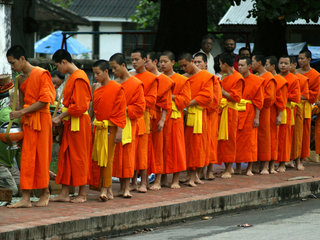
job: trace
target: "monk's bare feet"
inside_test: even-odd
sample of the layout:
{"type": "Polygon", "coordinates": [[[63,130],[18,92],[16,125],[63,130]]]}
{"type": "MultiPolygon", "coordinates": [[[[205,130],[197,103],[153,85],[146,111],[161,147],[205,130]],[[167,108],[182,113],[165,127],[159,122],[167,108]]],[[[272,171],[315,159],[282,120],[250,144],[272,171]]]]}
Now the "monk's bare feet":
{"type": "Polygon", "coordinates": [[[297,164],[296,169],[300,171],[306,170],[305,169],[301,161],[298,163],[297,164]]]}
{"type": "Polygon", "coordinates": [[[270,169],[270,174],[277,174],[278,172],[274,169],[270,169]]]}
{"type": "Polygon", "coordinates": [[[87,200],[86,196],[80,195],[78,195],[78,196],[70,201],[70,202],[75,203],[83,203],[87,201],[87,200]]]}
{"type": "Polygon", "coordinates": [[[291,161],[286,163],[285,162],[285,167],[288,168],[295,168],[295,165],[293,161],[291,161]]]}
{"type": "Polygon", "coordinates": [[[126,198],[131,198],[132,196],[129,190],[130,189],[124,191],[126,192],[123,193],[123,197],[126,198]]]}
{"type": "Polygon", "coordinates": [[[241,175],[242,173],[241,167],[240,169],[238,168],[237,168],[234,170],[234,174],[237,175],[241,175]]]}
{"type": "Polygon", "coordinates": [[[230,173],[233,174],[235,173],[235,171],[231,166],[230,173]]]}
{"type": "Polygon", "coordinates": [[[215,178],[214,174],[212,173],[214,172],[208,172],[207,177],[208,180],[214,180],[215,178]]]}
{"type": "Polygon", "coordinates": [[[55,197],[49,199],[49,201],[54,202],[70,202],[70,199],[69,195],[65,196],[65,195],[59,195],[55,197]]]}
{"type": "Polygon", "coordinates": [[[196,187],[197,185],[196,186],[195,181],[192,181],[191,179],[185,184],[188,186],[192,187],[196,187]]]}
{"type": "Polygon", "coordinates": [[[6,207],[11,208],[28,208],[32,207],[32,204],[30,200],[26,199],[21,199],[20,201],[14,204],[9,205],[6,207]]]}
{"type": "Polygon", "coordinates": [[[144,185],[141,185],[138,189],[137,187],[137,192],[142,193],[146,193],[147,192],[147,188],[146,185],[142,184],[144,185]]]}
{"type": "Polygon", "coordinates": [[[279,173],[285,173],[286,169],[286,168],[285,164],[280,164],[277,170],[279,173]]]}
{"type": "Polygon", "coordinates": [[[131,184],[130,187],[130,191],[137,191],[138,187],[138,185],[136,184],[131,184]]]}
{"type": "Polygon", "coordinates": [[[39,201],[34,204],[35,207],[44,207],[48,206],[50,197],[50,193],[48,192],[49,193],[42,194],[42,195],[39,200],[39,201]]]}
{"type": "Polygon", "coordinates": [[[261,169],[263,170],[259,173],[262,175],[268,175],[269,173],[268,169],[261,169]]]}
{"type": "Polygon", "coordinates": [[[170,187],[172,189],[179,189],[180,187],[179,183],[178,182],[176,183],[172,183],[170,187]]]}
{"type": "Polygon", "coordinates": [[[150,188],[150,190],[154,190],[157,191],[161,189],[161,184],[155,182],[150,188]]]}
{"type": "Polygon", "coordinates": [[[112,187],[109,187],[107,190],[107,196],[108,200],[113,200],[114,198],[112,190],[112,187]]]}
{"type": "Polygon", "coordinates": [[[220,178],[227,179],[232,177],[232,174],[231,173],[226,171],[227,172],[225,172],[220,176],[222,177],[220,178]]]}
{"type": "Polygon", "coordinates": [[[100,202],[101,201],[104,202],[108,201],[108,196],[102,193],[99,197],[100,202]]]}
{"type": "Polygon", "coordinates": [[[254,174],[253,175],[252,170],[247,170],[246,172],[246,176],[253,176],[254,174]]]}

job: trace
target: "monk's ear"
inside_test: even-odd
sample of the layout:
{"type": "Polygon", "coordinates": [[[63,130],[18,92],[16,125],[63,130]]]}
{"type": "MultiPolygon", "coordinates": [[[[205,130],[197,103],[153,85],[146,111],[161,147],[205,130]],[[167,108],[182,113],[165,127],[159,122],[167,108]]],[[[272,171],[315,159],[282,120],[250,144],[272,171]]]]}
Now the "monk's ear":
{"type": "Polygon", "coordinates": [[[158,64],[158,60],[156,58],[153,62],[157,65],[158,64]]]}
{"type": "Polygon", "coordinates": [[[24,56],[20,56],[19,60],[21,61],[25,61],[26,60],[24,56]]]}

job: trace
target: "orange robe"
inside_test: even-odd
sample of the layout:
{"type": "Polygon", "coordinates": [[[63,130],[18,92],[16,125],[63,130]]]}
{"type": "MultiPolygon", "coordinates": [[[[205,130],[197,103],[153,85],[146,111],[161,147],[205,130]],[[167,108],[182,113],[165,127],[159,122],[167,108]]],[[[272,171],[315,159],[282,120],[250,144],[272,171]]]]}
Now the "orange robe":
{"type": "Polygon", "coordinates": [[[280,75],[275,75],[274,78],[276,82],[276,90],[275,103],[271,106],[270,115],[271,146],[271,160],[277,160],[278,158],[278,149],[279,129],[280,127],[276,125],[276,119],[279,113],[279,112],[283,112],[286,108],[288,91],[288,84],[287,80],[280,75]]]}
{"type": "Polygon", "coordinates": [[[253,128],[253,123],[256,113],[255,108],[262,109],[264,102],[264,89],[263,82],[264,84],[264,79],[255,75],[251,74],[244,79],[244,88],[242,96],[243,99],[252,101],[252,104],[248,103],[246,105],[246,110],[239,112],[238,129],[237,133],[236,150],[236,163],[253,162],[257,161],[257,144],[258,128],[253,128]]]}
{"type": "Polygon", "coordinates": [[[301,97],[299,81],[297,77],[293,74],[292,73],[288,73],[285,77],[285,78],[288,82],[288,100],[286,109],[287,115],[287,123],[285,124],[281,124],[279,130],[279,134],[278,155],[278,161],[281,162],[289,162],[290,160],[292,137],[291,129],[292,129],[291,125],[292,117],[291,108],[287,106],[292,103],[292,101],[296,103],[300,103],[300,99],[301,97]]]}
{"type": "Polygon", "coordinates": [[[264,85],[264,103],[263,107],[260,112],[259,124],[258,131],[258,161],[271,161],[271,131],[270,127],[271,107],[274,104],[276,96],[276,82],[273,75],[269,72],[267,72],[261,76],[264,80],[263,87],[264,85]]]}
{"type": "Polygon", "coordinates": [[[148,142],[151,125],[151,119],[149,115],[151,109],[155,106],[157,98],[157,88],[158,84],[157,77],[149,71],[144,71],[146,72],[140,73],[135,75],[135,77],[142,81],[144,89],[144,94],[146,105],[145,111],[144,115],[140,117],[137,121],[136,138],[136,152],[135,169],[136,171],[148,169],[148,157],[150,161],[154,161],[154,154],[152,144],[148,142]]]}
{"type": "Polygon", "coordinates": [[[164,173],[167,174],[180,172],[186,170],[186,154],[185,145],[184,128],[183,109],[188,106],[191,99],[191,93],[190,84],[187,78],[175,72],[170,78],[174,81],[174,87],[172,93],[174,96],[174,101],[177,107],[181,114],[181,118],[174,119],[170,115],[164,127],[164,158],[165,166],[164,173]]]}
{"type": "Polygon", "coordinates": [[[197,168],[205,167],[205,163],[207,154],[207,108],[211,106],[213,99],[213,85],[214,75],[205,70],[202,70],[189,78],[191,93],[191,99],[195,100],[199,106],[203,108],[202,113],[202,133],[193,133],[193,127],[185,126],[185,140],[186,148],[187,164],[187,168],[191,170],[195,170],[197,168]]]}
{"type": "Polygon", "coordinates": [[[131,121],[132,133],[132,142],[124,145],[120,143],[116,145],[113,164],[113,176],[120,178],[130,178],[134,176],[135,159],[136,149],[135,151],[136,142],[136,131],[137,119],[143,116],[144,111],[146,102],[145,101],[142,82],[134,76],[132,76],[121,84],[124,90],[127,104],[127,114],[131,121]]]}
{"type": "Polygon", "coordinates": [[[22,146],[20,168],[20,188],[26,190],[47,188],[49,183],[49,167],[51,159],[52,147],[52,125],[51,116],[49,110],[49,103],[53,104],[55,97],[55,90],[49,72],[39,67],[34,67],[31,72],[28,78],[21,84],[20,89],[24,96],[24,107],[27,107],[37,102],[42,102],[47,103],[46,106],[34,112],[26,114],[22,118],[24,137],[22,146]]]}
{"type": "MultiPolygon", "coordinates": [[[[93,108],[96,120],[98,121],[102,121],[106,120],[110,121],[108,128],[109,135],[108,136],[108,161],[106,167],[100,167],[97,161],[92,161],[91,169],[90,182],[89,180],[90,185],[100,189],[102,187],[106,188],[112,185],[112,179],[113,163],[114,153],[116,145],[114,141],[115,141],[115,136],[117,129],[117,127],[124,128],[126,124],[126,102],[125,93],[123,87],[115,81],[111,80],[108,84],[100,87],[95,90],[93,94],[93,108]]],[[[95,134],[97,126],[94,126],[93,133],[95,134]]]]}
{"type": "MultiPolygon", "coordinates": [[[[302,148],[303,132],[304,112],[304,104],[302,103],[298,105],[297,105],[295,109],[295,124],[292,128],[292,138],[291,155],[291,159],[293,160],[298,158],[301,154],[302,148]]],[[[304,76],[301,74],[297,73],[296,76],[299,80],[300,90],[301,96],[308,100],[309,99],[309,95],[308,78],[304,76]]]]}
{"type": "MultiPolygon", "coordinates": [[[[224,162],[231,163],[235,162],[236,154],[236,144],[238,124],[238,111],[232,108],[228,108],[228,140],[218,140],[218,161],[220,165],[224,162]]],[[[223,89],[229,93],[234,102],[238,102],[239,103],[241,99],[244,86],[244,80],[242,76],[239,72],[235,71],[234,70],[233,74],[226,77],[222,79],[221,84],[223,89]]],[[[232,100],[227,100],[230,101],[232,100]]]]}
{"type": "MultiPolygon", "coordinates": [[[[311,69],[311,70],[303,74],[305,76],[309,79],[309,102],[312,104],[319,100],[320,83],[320,76],[319,72],[312,68],[311,69]]],[[[311,123],[311,119],[306,118],[304,119],[303,128],[303,135],[302,146],[301,157],[302,159],[308,157],[309,157],[310,151],[310,145],[311,123]]],[[[315,137],[316,153],[320,155],[320,133],[319,118],[317,118],[315,126],[315,137]]]]}
{"type": "Polygon", "coordinates": [[[71,117],[79,118],[79,131],[71,131],[71,122],[69,116],[69,120],[63,120],[64,127],[58,159],[58,168],[57,172],[56,183],[65,185],[80,186],[87,184],[89,176],[89,167],[91,162],[92,136],[90,116],[86,112],[88,111],[90,102],[92,98],[90,83],[86,73],[82,70],[79,69],[72,73],[67,82],[63,94],[64,98],[63,103],[71,117]]]}
{"type": "Polygon", "coordinates": [[[172,88],[174,83],[172,79],[167,76],[163,74],[161,74],[157,77],[158,79],[157,102],[154,108],[150,109],[151,121],[151,134],[149,134],[149,154],[155,153],[153,154],[155,155],[149,156],[148,161],[148,173],[163,174],[164,170],[163,143],[164,142],[163,135],[163,129],[160,131],[157,130],[158,126],[158,123],[161,118],[162,114],[162,110],[167,110],[165,125],[171,114],[172,102],[172,88]]]}
{"type": "Polygon", "coordinates": [[[221,84],[220,80],[218,77],[214,76],[213,81],[213,100],[210,107],[208,108],[207,121],[208,121],[207,128],[207,153],[205,165],[212,164],[217,164],[218,162],[217,150],[218,146],[218,137],[219,109],[219,105],[222,97],[221,84]]]}

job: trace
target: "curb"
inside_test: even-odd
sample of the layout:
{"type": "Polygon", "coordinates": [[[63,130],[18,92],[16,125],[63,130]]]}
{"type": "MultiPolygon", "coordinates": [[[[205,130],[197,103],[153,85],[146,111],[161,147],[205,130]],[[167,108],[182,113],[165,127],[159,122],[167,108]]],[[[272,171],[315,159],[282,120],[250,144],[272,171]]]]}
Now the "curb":
{"type": "Polygon", "coordinates": [[[195,196],[188,198],[178,200],[174,202],[162,202],[157,206],[146,204],[143,209],[132,208],[122,209],[114,211],[110,214],[110,210],[103,212],[97,212],[83,215],[80,220],[78,215],[72,220],[64,221],[63,217],[43,220],[41,225],[30,222],[22,224],[9,225],[6,232],[0,232],[0,239],[6,240],[17,239],[52,239],[56,240],[63,239],[68,239],[115,235],[121,233],[132,230],[134,228],[163,224],[203,215],[208,215],[231,210],[262,206],[268,206],[297,199],[303,198],[311,194],[316,194],[320,193],[320,178],[316,178],[300,181],[295,181],[278,184],[269,188],[244,188],[237,190],[237,194],[231,191],[220,192],[218,196],[215,194],[208,194],[204,196],[195,196]]]}

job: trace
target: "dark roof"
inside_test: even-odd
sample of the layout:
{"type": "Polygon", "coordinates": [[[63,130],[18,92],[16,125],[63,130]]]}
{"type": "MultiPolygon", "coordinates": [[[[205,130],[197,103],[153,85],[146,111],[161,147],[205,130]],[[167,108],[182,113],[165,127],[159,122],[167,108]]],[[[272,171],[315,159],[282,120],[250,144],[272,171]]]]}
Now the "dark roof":
{"type": "Polygon", "coordinates": [[[95,17],[104,17],[125,18],[129,18],[133,14],[134,14],[136,10],[136,6],[139,4],[140,0],[74,0],[72,4],[69,9],[77,13],[82,16],[95,17]]]}

